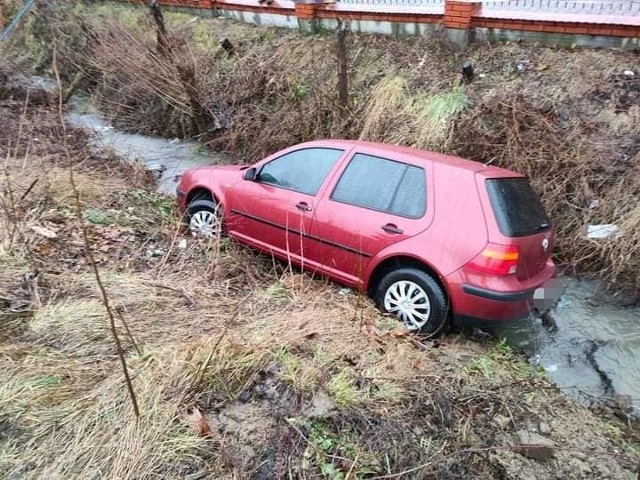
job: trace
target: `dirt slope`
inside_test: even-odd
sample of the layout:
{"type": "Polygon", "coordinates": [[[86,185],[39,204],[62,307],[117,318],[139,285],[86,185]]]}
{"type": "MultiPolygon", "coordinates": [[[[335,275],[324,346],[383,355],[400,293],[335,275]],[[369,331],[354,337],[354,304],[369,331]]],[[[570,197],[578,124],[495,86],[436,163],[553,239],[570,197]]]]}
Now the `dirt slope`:
{"type": "Polygon", "coordinates": [[[632,296],[640,299],[640,132],[640,64],[637,52],[567,49],[515,44],[476,45],[460,52],[447,43],[439,32],[429,37],[403,39],[351,35],[348,40],[349,64],[349,106],[345,109],[337,107],[335,48],[333,34],[304,36],[292,31],[255,27],[221,19],[203,19],[184,14],[164,12],[173,52],[169,56],[157,48],[153,22],[147,11],[116,4],[62,1],[42,3],[8,50],[23,64],[50,74],[55,44],[60,71],[68,91],[72,86],[91,90],[98,105],[121,128],[171,137],[196,135],[212,148],[225,151],[236,161],[249,162],[299,141],[327,137],[361,138],[395,143],[451,153],[517,170],[530,176],[558,230],[556,257],[569,274],[594,274],[629,290],[632,296]],[[588,225],[616,224],[620,236],[598,241],[585,238],[588,225]],[[464,59],[471,59],[476,70],[473,83],[460,86],[459,67],[464,59]],[[231,55],[218,47],[219,37],[227,37],[235,47],[231,55]],[[204,122],[194,120],[194,111],[204,122]]]}
{"type": "Polygon", "coordinates": [[[172,201],[155,194],[146,174],[104,153],[91,152],[84,133],[62,127],[54,104],[44,97],[37,106],[16,95],[0,102],[0,153],[6,160],[0,193],[0,478],[329,478],[476,478],[495,479],[570,478],[635,479],[639,460],[637,427],[608,414],[597,414],[570,401],[504,344],[474,342],[458,334],[426,343],[404,335],[393,320],[380,315],[367,300],[332,284],[303,275],[227,242],[199,243],[183,235],[172,201]],[[88,266],[69,176],[72,165],[87,234],[115,315],[141,416],[135,419],[95,278],[88,266]]]}

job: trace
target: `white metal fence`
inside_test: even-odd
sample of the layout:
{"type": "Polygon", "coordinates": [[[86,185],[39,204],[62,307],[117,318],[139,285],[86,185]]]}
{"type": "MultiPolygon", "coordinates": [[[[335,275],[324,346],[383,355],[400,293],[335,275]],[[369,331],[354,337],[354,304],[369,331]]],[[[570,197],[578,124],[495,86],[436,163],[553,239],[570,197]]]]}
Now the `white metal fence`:
{"type": "Polygon", "coordinates": [[[380,5],[392,6],[433,7],[443,7],[445,0],[338,0],[340,4],[359,5],[369,5],[373,6],[380,5]]]}
{"type": "Polygon", "coordinates": [[[640,1],[636,0],[613,0],[609,1],[589,0],[481,0],[482,6],[484,11],[509,10],[536,11],[554,13],[572,13],[594,15],[617,15],[640,16],[640,1]]]}

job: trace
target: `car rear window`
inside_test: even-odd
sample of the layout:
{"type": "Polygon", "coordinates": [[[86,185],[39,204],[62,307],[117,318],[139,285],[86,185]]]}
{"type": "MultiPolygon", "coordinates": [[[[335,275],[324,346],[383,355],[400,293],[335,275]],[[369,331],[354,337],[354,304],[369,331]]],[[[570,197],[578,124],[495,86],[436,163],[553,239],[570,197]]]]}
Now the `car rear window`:
{"type": "Polygon", "coordinates": [[[545,230],[550,227],[550,221],[543,208],[540,199],[531,186],[526,178],[501,178],[487,180],[487,188],[492,207],[500,230],[503,235],[510,237],[519,237],[531,235],[545,230]]]}

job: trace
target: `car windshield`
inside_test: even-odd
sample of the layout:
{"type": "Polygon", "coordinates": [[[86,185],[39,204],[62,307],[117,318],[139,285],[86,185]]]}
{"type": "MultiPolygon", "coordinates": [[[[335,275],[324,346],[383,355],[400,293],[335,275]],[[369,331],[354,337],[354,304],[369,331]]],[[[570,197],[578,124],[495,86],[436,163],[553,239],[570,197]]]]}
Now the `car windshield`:
{"type": "Polygon", "coordinates": [[[494,213],[500,230],[503,235],[510,237],[518,237],[532,235],[548,229],[550,225],[550,221],[543,209],[540,199],[531,186],[526,178],[501,178],[487,180],[487,188],[494,213]]]}

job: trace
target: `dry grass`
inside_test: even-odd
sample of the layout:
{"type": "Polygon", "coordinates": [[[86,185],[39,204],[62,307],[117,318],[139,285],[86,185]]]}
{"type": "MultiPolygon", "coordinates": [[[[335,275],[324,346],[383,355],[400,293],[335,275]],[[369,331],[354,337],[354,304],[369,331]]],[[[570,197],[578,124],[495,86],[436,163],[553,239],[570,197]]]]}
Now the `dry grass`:
{"type": "MultiPolygon", "coordinates": [[[[178,218],[166,214],[166,205],[152,193],[143,194],[127,166],[91,154],[81,134],[72,150],[85,195],[84,206],[114,221],[88,224],[111,305],[126,318],[129,331],[118,325],[142,416],[135,421],[94,277],[83,259],[82,242],[74,242],[79,228],[69,211],[62,153],[33,155],[3,142],[7,173],[2,185],[5,200],[8,184],[24,186],[36,175],[43,181],[26,198],[16,217],[2,221],[17,222],[19,235],[9,246],[6,229],[1,236],[0,299],[3,303],[0,354],[0,477],[20,475],[25,478],[132,478],[206,476],[218,478],[312,478],[350,472],[356,476],[393,474],[408,470],[415,476],[495,478],[496,474],[513,478],[545,468],[509,450],[512,428],[502,429],[492,422],[496,414],[513,418],[513,429],[540,420],[555,422],[553,437],[559,443],[558,462],[570,461],[573,450],[584,450],[584,445],[603,453],[598,462],[617,479],[631,476],[627,463],[636,461],[621,432],[580,407],[574,406],[507,349],[480,345],[452,335],[441,343],[421,344],[399,332],[397,325],[356,294],[296,272],[228,242],[210,244],[189,240],[187,249],[178,248],[178,218]],[[33,222],[58,232],[58,238],[41,238],[26,227],[33,222]],[[166,253],[161,257],[147,256],[149,242],[166,253]],[[621,457],[605,454],[614,444],[624,452],[621,457]]],[[[32,136],[45,137],[51,152],[59,152],[60,137],[50,133],[55,117],[50,111],[5,105],[3,121],[18,128],[5,138],[15,138],[20,126],[32,136]],[[10,121],[21,110],[25,112],[20,122],[10,121]]]]}
{"type": "MultiPolygon", "coordinates": [[[[350,108],[346,115],[336,109],[336,67],[332,35],[301,37],[294,32],[245,26],[219,19],[195,19],[191,16],[164,12],[177,56],[195,64],[196,89],[210,120],[207,132],[196,132],[209,147],[230,153],[233,158],[249,163],[297,141],[330,137],[362,138],[452,153],[528,173],[551,215],[559,235],[556,250],[563,267],[573,274],[595,274],[629,290],[637,298],[640,286],[635,200],[639,193],[637,165],[640,125],[639,80],[625,80],[620,72],[639,68],[633,52],[571,51],[521,45],[475,46],[464,52],[451,50],[438,32],[430,38],[395,39],[366,36],[349,36],[350,108]],[[618,239],[595,241],[584,239],[587,224],[614,223],[622,232],[618,239]],[[475,61],[477,77],[472,84],[458,87],[458,64],[468,56],[475,61]],[[220,35],[229,38],[236,48],[231,57],[216,46],[220,35]],[[524,73],[517,72],[516,63],[527,59],[533,67],[524,73]]],[[[56,32],[65,32],[59,48],[65,53],[62,68],[69,82],[82,78],[78,85],[91,87],[96,102],[120,128],[173,137],[194,134],[188,98],[175,66],[181,62],[157,55],[153,24],[146,10],[110,5],[70,10],[64,1],[40,11],[48,24],[33,20],[26,36],[16,38],[22,53],[35,49],[27,40],[33,36],[52,42],[56,32]]],[[[45,65],[50,53],[37,51],[45,65]]]]}
{"type": "MultiPolygon", "coordinates": [[[[150,192],[147,177],[115,158],[90,151],[85,135],[70,128],[71,160],[79,180],[90,238],[111,303],[126,319],[131,335],[118,323],[142,416],[135,421],[95,281],[85,259],[78,226],[69,209],[67,163],[56,115],[50,109],[32,107],[19,99],[0,103],[0,152],[7,173],[0,182],[3,205],[0,215],[0,339],[0,477],[47,478],[310,478],[401,474],[408,478],[520,478],[574,474],[576,458],[588,458],[586,465],[613,478],[635,478],[637,427],[603,419],[572,403],[504,345],[479,344],[453,334],[439,342],[421,343],[401,333],[367,301],[334,285],[296,272],[227,241],[210,244],[187,239],[187,249],[177,247],[182,234],[172,202],[150,192]],[[542,421],[549,423],[558,446],[554,460],[544,465],[512,451],[514,432],[542,421]],[[9,198],[22,196],[36,177],[39,181],[21,203],[9,198]],[[56,239],[35,232],[33,224],[56,233],[56,239]],[[497,422],[498,415],[511,420],[504,428],[497,422]],[[148,254],[157,248],[165,253],[158,258],[148,254]]],[[[435,124],[454,120],[461,108],[437,107],[452,91],[451,85],[429,91],[422,104],[406,100],[423,78],[410,73],[392,96],[408,119],[412,140],[420,131],[421,111],[435,124]]],[[[293,124],[274,124],[249,148],[241,132],[236,139],[243,148],[269,149],[288,139],[277,135],[293,124]],[[261,137],[273,134],[270,145],[261,137]]],[[[281,80],[265,98],[294,94],[301,79],[283,79],[284,63],[275,72],[265,62],[257,70],[281,80]]],[[[457,142],[451,128],[441,128],[428,142],[457,142]]],[[[309,38],[300,43],[318,55],[306,57],[307,65],[326,57],[309,38]]],[[[362,61],[372,73],[379,55],[363,47],[362,61]]],[[[401,60],[416,66],[425,54],[417,48],[401,60]]],[[[368,127],[377,135],[384,135],[382,114],[368,127]]],[[[228,61],[226,80],[232,84],[235,60],[228,61]]],[[[245,104],[259,119],[260,101],[245,104]]],[[[264,39],[273,43],[284,52],[284,39],[264,39]]],[[[309,114],[302,107],[298,116],[285,122],[298,121],[309,114]]],[[[322,99],[293,102],[304,108],[322,99]]],[[[629,230],[638,212],[628,210],[629,230]]],[[[361,85],[378,83],[373,72],[361,85]]],[[[380,39],[367,39],[371,46],[380,46],[380,39]]],[[[289,112],[283,105],[274,119],[289,112]]]]}

